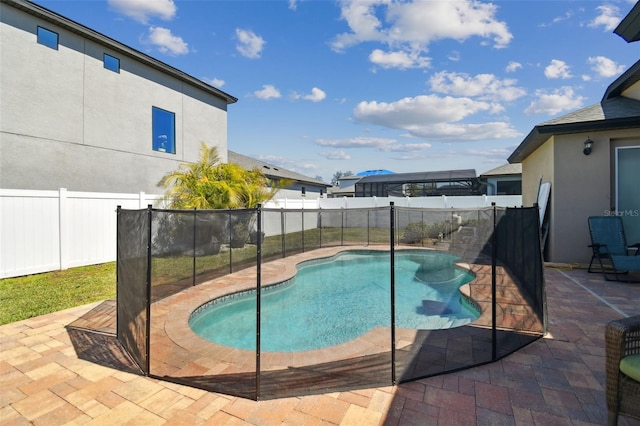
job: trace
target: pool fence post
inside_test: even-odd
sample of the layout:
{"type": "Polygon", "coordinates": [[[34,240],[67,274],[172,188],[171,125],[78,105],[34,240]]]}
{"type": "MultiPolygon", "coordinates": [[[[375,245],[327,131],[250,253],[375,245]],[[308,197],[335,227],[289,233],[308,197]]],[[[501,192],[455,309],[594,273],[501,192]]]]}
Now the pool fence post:
{"type": "Polygon", "coordinates": [[[367,209],[367,245],[371,244],[370,243],[370,211],[371,210],[367,209]]]}
{"type": "Polygon", "coordinates": [[[319,248],[322,248],[322,211],[321,207],[318,207],[318,218],[319,238],[319,248]]]}
{"type": "Polygon", "coordinates": [[[232,231],[232,227],[231,222],[232,214],[231,210],[228,211],[229,223],[229,227],[228,225],[229,231],[229,259],[229,274],[233,273],[232,258],[232,251],[231,245],[232,231]]]}
{"type": "Polygon", "coordinates": [[[285,223],[285,211],[283,207],[281,207],[280,217],[281,219],[281,246],[282,258],[286,258],[285,251],[286,250],[285,243],[286,236],[285,231],[286,230],[285,223]]]}
{"type": "Polygon", "coordinates": [[[147,229],[147,255],[146,300],[146,322],[145,351],[146,349],[145,358],[145,365],[144,367],[146,376],[150,374],[150,343],[151,323],[150,325],[151,317],[151,299],[152,277],[152,223],[153,207],[150,203],[147,207],[148,224],[147,229]]]}
{"type": "Polygon", "coordinates": [[[119,281],[119,270],[118,265],[122,263],[120,263],[120,250],[119,248],[121,243],[120,238],[120,234],[119,230],[120,226],[120,216],[122,212],[122,206],[117,204],[116,217],[117,218],[116,223],[116,270],[115,274],[116,278],[116,334],[117,340],[120,340],[120,334],[118,308],[118,302],[117,293],[119,281]]]}
{"type": "Polygon", "coordinates": [[[394,202],[390,202],[390,294],[391,328],[391,377],[392,385],[396,385],[396,369],[395,346],[395,269],[395,215],[394,202]]]}
{"type": "Polygon", "coordinates": [[[305,251],[305,247],[304,230],[304,198],[303,201],[301,213],[301,228],[302,235],[301,233],[302,246],[302,250],[303,254],[305,251]]]}
{"type": "Polygon", "coordinates": [[[195,207],[193,210],[194,221],[193,226],[193,245],[192,278],[192,286],[196,286],[196,253],[197,245],[196,241],[197,237],[197,211],[195,207]]]}
{"type": "Polygon", "coordinates": [[[496,210],[496,203],[492,202],[493,223],[492,242],[492,255],[491,272],[492,294],[492,305],[491,303],[492,311],[492,361],[497,361],[497,329],[496,320],[497,316],[496,303],[497,292],[496,285],[497,246],[497,242],[498,240],[496,234],[497,227],[496,218],[497,217],[496,210]]]}
{"type": "Polygon", "coordinates": [[[257,292],[256,303],[256,400],[260,400],[260,381],[261,361],[260,363],[261,348],[260,344],[261,338],[261,279],[261,258],[262,240],[261,236],[262,228],[262,207],[259,203],[256,210],[257,220],[257,239],[256,248],[257,252],[256,261],[256,266],[257,270],[256,275],[257,286],[256,288],[257,292]]]}
{"type": "Polygon", "coordinates": [[[341,246],[345,245],[344,244],[344,207],[341,207],[341,246]]]}

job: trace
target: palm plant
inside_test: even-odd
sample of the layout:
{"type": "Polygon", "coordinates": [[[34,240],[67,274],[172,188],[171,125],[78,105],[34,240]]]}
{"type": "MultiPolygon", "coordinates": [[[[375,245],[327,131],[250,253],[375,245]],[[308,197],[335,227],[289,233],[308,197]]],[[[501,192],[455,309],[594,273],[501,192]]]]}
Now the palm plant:
{"type": "Polygon", "coordinates": [[[281,185],[271,185],[269,180],[260,170],[247,170],[236,164],[230,163],[221,163],[216,147],[208,147],[202,142],[200,158],[197,163],[182,163],[177,170],[164,176],[159,185],[166,188],[165,198],[169,201],[171,209],[214,209],[255,208],[259,204],[272,199],[281,185]]]}
{"type": "MultiPolygon", "coordinates": [[[[288,183],[283,180],[273,184],[259,169],[247,170],[237,164],[231,163],[221,163],[216,147],[208,147],[202,142],[199,162],[193,163],[182,163],[177,170],[164,176],[159,185],[166,188],[165,199],[169,201],[169,207],[173,209],[252,209],[273,198],[278,189],[288,183]]],[[[238,213],[230,217],[228,225],[231,230],[231,238],[233,247],[241,247],[247,240],[256,215],[244,213],[238,213]]],[[[228,235],[226,231],[220,233],[228,235]]]]}

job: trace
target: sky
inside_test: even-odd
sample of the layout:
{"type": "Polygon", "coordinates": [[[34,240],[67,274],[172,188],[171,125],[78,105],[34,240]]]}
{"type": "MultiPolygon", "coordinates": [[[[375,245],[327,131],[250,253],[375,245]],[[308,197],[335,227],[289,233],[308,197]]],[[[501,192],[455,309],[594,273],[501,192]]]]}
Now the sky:
{"type": "Polygon", "coordinates": [[[398,173],[466,169],[475,169],[478,174],[507,163],[507,158],[536,125],[599,102],[610,83],[640,59],[640,45],[627,42],[612,32],[636,1],[506,0],[502,1],[444,0],[334,0],[187,0],[35,0],[39,4],[155,58],[238,98],[237,102],[228,106],[228,149],[329,183],[335,174],[383,169],[398,173]]]}

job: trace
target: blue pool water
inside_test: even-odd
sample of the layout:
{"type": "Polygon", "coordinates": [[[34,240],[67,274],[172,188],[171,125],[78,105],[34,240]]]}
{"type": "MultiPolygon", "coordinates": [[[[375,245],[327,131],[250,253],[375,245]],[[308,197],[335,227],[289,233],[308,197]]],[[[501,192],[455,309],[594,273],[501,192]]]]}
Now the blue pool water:
{"type": "MultiPolygon", "coordinates": [[[[308,261],[298,265],[297,275],[286,283],[262,289],[261,312],[261,350],[271,352],[293,352],[324,348],[346,342],[364,334],[378,326],[390,327],[390,275],[389,252],[369,251],[347,251],[330,258],[308,261]]],[[[445,253],[421,250],[396,251],[395,265],[396,291],[396,327],[413,329],[439,329],[461,326],[476,319],[480,313],[462,300],[458,290],[460,286],[472,280],[473,274],[455,266],[456,257],[445,253]]],[[[195,311],[189,322],[193,331],[208,340],[221,345],[250,350],[256,349],[256,292],[252,291],[211,302],[195,311]]]]}

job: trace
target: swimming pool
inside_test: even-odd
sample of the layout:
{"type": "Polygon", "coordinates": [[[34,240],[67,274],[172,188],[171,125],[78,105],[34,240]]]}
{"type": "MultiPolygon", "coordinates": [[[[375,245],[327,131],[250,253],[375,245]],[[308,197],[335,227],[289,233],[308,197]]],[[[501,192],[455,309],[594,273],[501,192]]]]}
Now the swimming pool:
{"type": "MultiPolygon", "coordinates": [[[[329,258],[312,260],[299,264],[296,276],[286,282],[262,289],[261,312],[261,350],[269,352],[293,352],[320,349],[340,344],[352,340],[376,327],[390,327],[390,275],[389,252],[362,250],[342,252],[329,258]]],[[[473,273],[455,266],[456,257],[447,253],[425,250],[405,250],[396,252],[395,260],[396,296],[396,327],[413,329],[438,329],[456,327],[469,323],[479,317],[479,312],[461,297],[458,288],[474,278],[473,273]]],[[[217,344],[247,350],[256,350],[256,291],[252,290],[210,301],[194,311],[189,320],[190,327],[198,335],[217,344]]]]}

